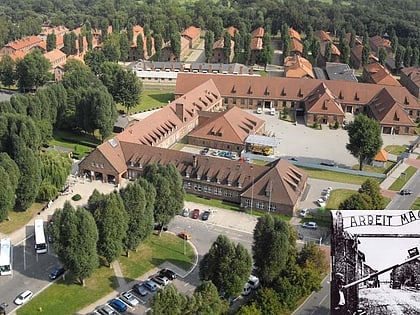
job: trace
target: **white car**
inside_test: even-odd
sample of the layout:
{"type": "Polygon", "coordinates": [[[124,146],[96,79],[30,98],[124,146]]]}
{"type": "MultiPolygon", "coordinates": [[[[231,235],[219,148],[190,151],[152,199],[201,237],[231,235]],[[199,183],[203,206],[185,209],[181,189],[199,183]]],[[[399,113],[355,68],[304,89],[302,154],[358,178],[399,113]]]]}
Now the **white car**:
{"type": "Polygon", "coordinates": [[[259,284],[259,278],[253,275],[250,275],[249,277],[248,284],[252,287],[250,288],[254,289],[258,288],[259,284]]]}
{"type": "Polygon", "coordinates": [[[128,292],[124,292],[121,294],[121,298],[125,303],[126,301],[129,305],[134,307],[135,306],[139,304],[139,301],[132,293],[128,292]]]}
{"type": "Polygon", "coordinates": [[[260,107],[258,107],[256,111],[257,114],[262,114],[262,108],[260,107]]]}
{"type": "Polygon", "coordinates": [[[309,209],[305,208],[306,209],[302,209],[299,213],[300,218],[301,217],[305,217],[309,212],[309,209]]]}
{"type": "Polygon", "coordinates": [[[29,290],[26,290],[18,296],[16,298],[14,301],[14,302],[16,305],[20,305],[24,304],[30,300],[33,296],[33,292],[29,290]]]}
{"type": "Polygon", "coordinates": [[[306,222],[302,224],[303,229],[304,228],[311,229],[317,229],[318,227],[317,223],[315,222],[306,222]]]}
{"type": "Polygon", "coordinates": [[[242,295],[246,296],[250,294],[252,289],[251,285],[247,282],[244,286],[243,290],[242,295]]]}

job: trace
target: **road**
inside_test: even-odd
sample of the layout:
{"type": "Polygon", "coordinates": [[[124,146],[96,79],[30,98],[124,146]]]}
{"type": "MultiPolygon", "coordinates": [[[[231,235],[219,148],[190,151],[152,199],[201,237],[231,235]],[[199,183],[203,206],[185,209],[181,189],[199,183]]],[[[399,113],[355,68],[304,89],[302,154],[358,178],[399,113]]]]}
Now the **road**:
{"type": "Polygon", "coordinates": [[[304,304],[292,313],[292,315],[328,315],[330,312],[330,288],[329,275],[321,283],[322,287],[321,290],[311,295],[304,304]]]}
{"type": "Polygon", "coordinates": [[[420,172],[417,170],[416,174],[410,179],[404,188],[409,189],[412,191],[412,195],[403,195],[405,196],[399,195],[395,196],[389,204],[386,209],[391,210],[389,209],[401,210],[410,209],[411,205],[415,202],[416,198],[420,196],[420,172]]]}

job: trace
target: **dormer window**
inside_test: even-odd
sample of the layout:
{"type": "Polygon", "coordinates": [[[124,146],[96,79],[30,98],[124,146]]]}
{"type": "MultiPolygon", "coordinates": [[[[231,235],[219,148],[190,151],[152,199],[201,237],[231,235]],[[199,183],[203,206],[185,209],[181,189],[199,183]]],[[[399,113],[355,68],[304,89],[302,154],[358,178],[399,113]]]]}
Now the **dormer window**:
{"type": "Polygon", "coordinates": [[[130,166],[133,167],[134,167],[134,165],[133,161],[130,161],[130,166]]]}
{"type": "Polygon", "coordinates": [[[185,178],[190,178],[190,175],[187,171],[185,176],[187,177],[185,178]]]}
{"type": "Polygon", "coordinates": [[[211,176],[207,176],[207,182],[210,182],[211,180],[211,176]]]}
{"type": "Polygon", "coordinates": [[[217,178],[217,184],[221,184],[221,179],[219,178],[217,178]]]}
{"type": "Polygon", "coordinates": [[[232,186],[232,180],[231,182],[229,179],[228,184],[229,187],[232,186]]]}
{"type": "Polygon", "coordinates": [[[238,182],[238,188],[242,188],[242,186],[241,182],[238,182]]]}
{"type": "Polygon", "coordinates": [[[200,180],[201,178],[201,177],[198,173],[197,175],[197,180],[200,180]]]}

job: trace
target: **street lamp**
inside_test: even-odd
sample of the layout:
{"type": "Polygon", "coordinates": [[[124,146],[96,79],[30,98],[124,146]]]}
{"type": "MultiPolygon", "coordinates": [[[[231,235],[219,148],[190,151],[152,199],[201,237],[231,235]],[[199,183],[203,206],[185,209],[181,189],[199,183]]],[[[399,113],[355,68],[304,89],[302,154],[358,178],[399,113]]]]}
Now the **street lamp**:
{"type": "Polygon", "coordinates": [[[253,201],[254,187],[253,189],[254,183],[254,176],[252,179],[251,194],[252,192],[251,197],[251,214],[252,216],[253,206],[253,201]]]}

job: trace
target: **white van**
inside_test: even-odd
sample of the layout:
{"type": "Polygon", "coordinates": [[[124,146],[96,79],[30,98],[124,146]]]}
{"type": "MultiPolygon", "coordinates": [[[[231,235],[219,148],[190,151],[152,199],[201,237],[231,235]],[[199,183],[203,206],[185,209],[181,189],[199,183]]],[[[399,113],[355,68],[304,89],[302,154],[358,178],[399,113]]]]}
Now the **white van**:
{"type": "Polygon", "coordinates": [[[271,108],[270,111],[270,115],[275,116],[276,115],[276,111],[275,108],[271,108]]]}

